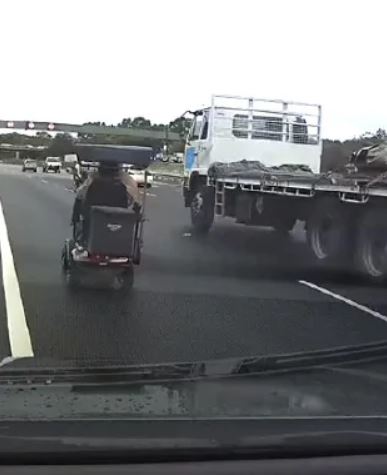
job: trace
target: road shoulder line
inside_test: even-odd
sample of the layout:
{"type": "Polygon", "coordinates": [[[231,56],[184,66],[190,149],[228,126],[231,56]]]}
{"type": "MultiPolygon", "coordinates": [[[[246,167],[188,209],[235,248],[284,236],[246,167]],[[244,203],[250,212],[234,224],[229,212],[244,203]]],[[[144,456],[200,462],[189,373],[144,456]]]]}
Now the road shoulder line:
{"type": "Polygon", "coordinates": [[[387,323],[387,316],[384,315],[368,307],[358,303],[354,301],[339,294],[337,294],[329,290],[307,281],[299,280],[299,283],[308,287],[312,289],[320,292],[342,302],[355,308],[387,323]]]}
{"type": "Polygon", "coordinates": [[[11,353],[13,357],[24,357],[33,356],[33,352],[29,330],[27,324],[18,280],[11,248],[2,205],[0,200],[0,247],[1,257],[2,275],[4,290],[6,309],[6,314],[11,353]]]}

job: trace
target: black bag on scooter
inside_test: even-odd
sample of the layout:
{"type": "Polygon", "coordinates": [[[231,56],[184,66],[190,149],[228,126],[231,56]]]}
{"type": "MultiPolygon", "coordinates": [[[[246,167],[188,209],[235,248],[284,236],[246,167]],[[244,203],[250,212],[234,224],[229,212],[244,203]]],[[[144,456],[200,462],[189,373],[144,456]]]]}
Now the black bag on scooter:
{"type": "Polygon", "coordinates": [[[136,212],[126,208],[102,206],[92,206],[90,210],[89,223],[89,230],[87,244],[87,249],[90,254],[96,254],[114,257],[131,257],[133,250],[133,243],[137,218],[136,212]]]}

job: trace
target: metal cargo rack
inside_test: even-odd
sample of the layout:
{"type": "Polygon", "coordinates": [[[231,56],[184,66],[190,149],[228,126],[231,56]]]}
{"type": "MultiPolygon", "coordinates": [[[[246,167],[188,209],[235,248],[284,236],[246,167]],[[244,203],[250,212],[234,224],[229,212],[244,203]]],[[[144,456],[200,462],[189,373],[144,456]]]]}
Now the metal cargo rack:
{"type": "Polygon", "coordinates": [[[218,215],[224,215],[225,194],[227,190],[240,190],[246,192],[252,192],[283,196],[290,196],[298,198],[313,198],[319,193],[330,193],[337,194],[340,201],[348,203],[359,204],[363,204],[367,203],[370,197],[379,197],[383,198],[387,197],[387,182],[383,180],[386,178],[384,174],[374,178],[360,176],[336,177],[330,174],[315,176],[287,176],[271,174],[255,178],[223,177],[213,177],[209,178],[209,185],[215,186],[215,213],[218,215]]]}

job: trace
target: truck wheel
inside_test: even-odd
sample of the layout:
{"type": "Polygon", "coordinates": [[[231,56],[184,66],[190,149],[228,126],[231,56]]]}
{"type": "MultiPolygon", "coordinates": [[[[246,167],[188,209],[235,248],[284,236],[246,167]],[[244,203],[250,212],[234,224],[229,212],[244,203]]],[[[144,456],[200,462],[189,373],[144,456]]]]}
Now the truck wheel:
{"type": "Polygon", "coordinates": [[[191,211],[191,222],[194,230],[200,233],[207,233],[210,229],[214,220],[214,188],[203,185],[199,185],[194,192],[190,207],[191,211]]]}
{"type": "Polygon", "coordinates": [[[376,282],[381,282],[386,279],[387,271],[387,212],[380,209],[369,209],[362,217],[359,221],[358,228],[355,257],[356,268],[364,275],[376,282]]]}
{"type": "Polygon", "coordinates": [[[307,238],[309,246],[318,262],[337,265],[346,262],[350,254],[351,249],[349,236],[350,232],[349,220],[342,204],[335,198],[325,197],[319,199],[315,206],[312,210],[306,224],[307,238]]]}

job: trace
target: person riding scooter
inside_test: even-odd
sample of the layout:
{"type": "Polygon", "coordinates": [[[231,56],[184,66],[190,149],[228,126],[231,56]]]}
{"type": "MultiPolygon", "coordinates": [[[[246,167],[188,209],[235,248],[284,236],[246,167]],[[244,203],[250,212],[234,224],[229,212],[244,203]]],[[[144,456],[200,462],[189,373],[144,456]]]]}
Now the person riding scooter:
{"type": "Polygon", "coordinates": [[[74,185],[76,190],[87,180],[88,176],[88,175],[87,171],[83,168],[79,162],[76,162],[73,167],[73,177],[74,185]]]}
{"type": "Polygon", "coordinates": [[[72,224],[74,228],[74,236],[76,240],[85,242],[87,240],[90,210],[92,206],[103,206],[125,208],[132,207],[134,211],[138,212],[141,208],[137,184],[129,175],[124,173],[119,165],[107,163],[101,163],[97,171],[90,176],[86,181],[78,190],[74,204],[72,216],[72,224]]]}

